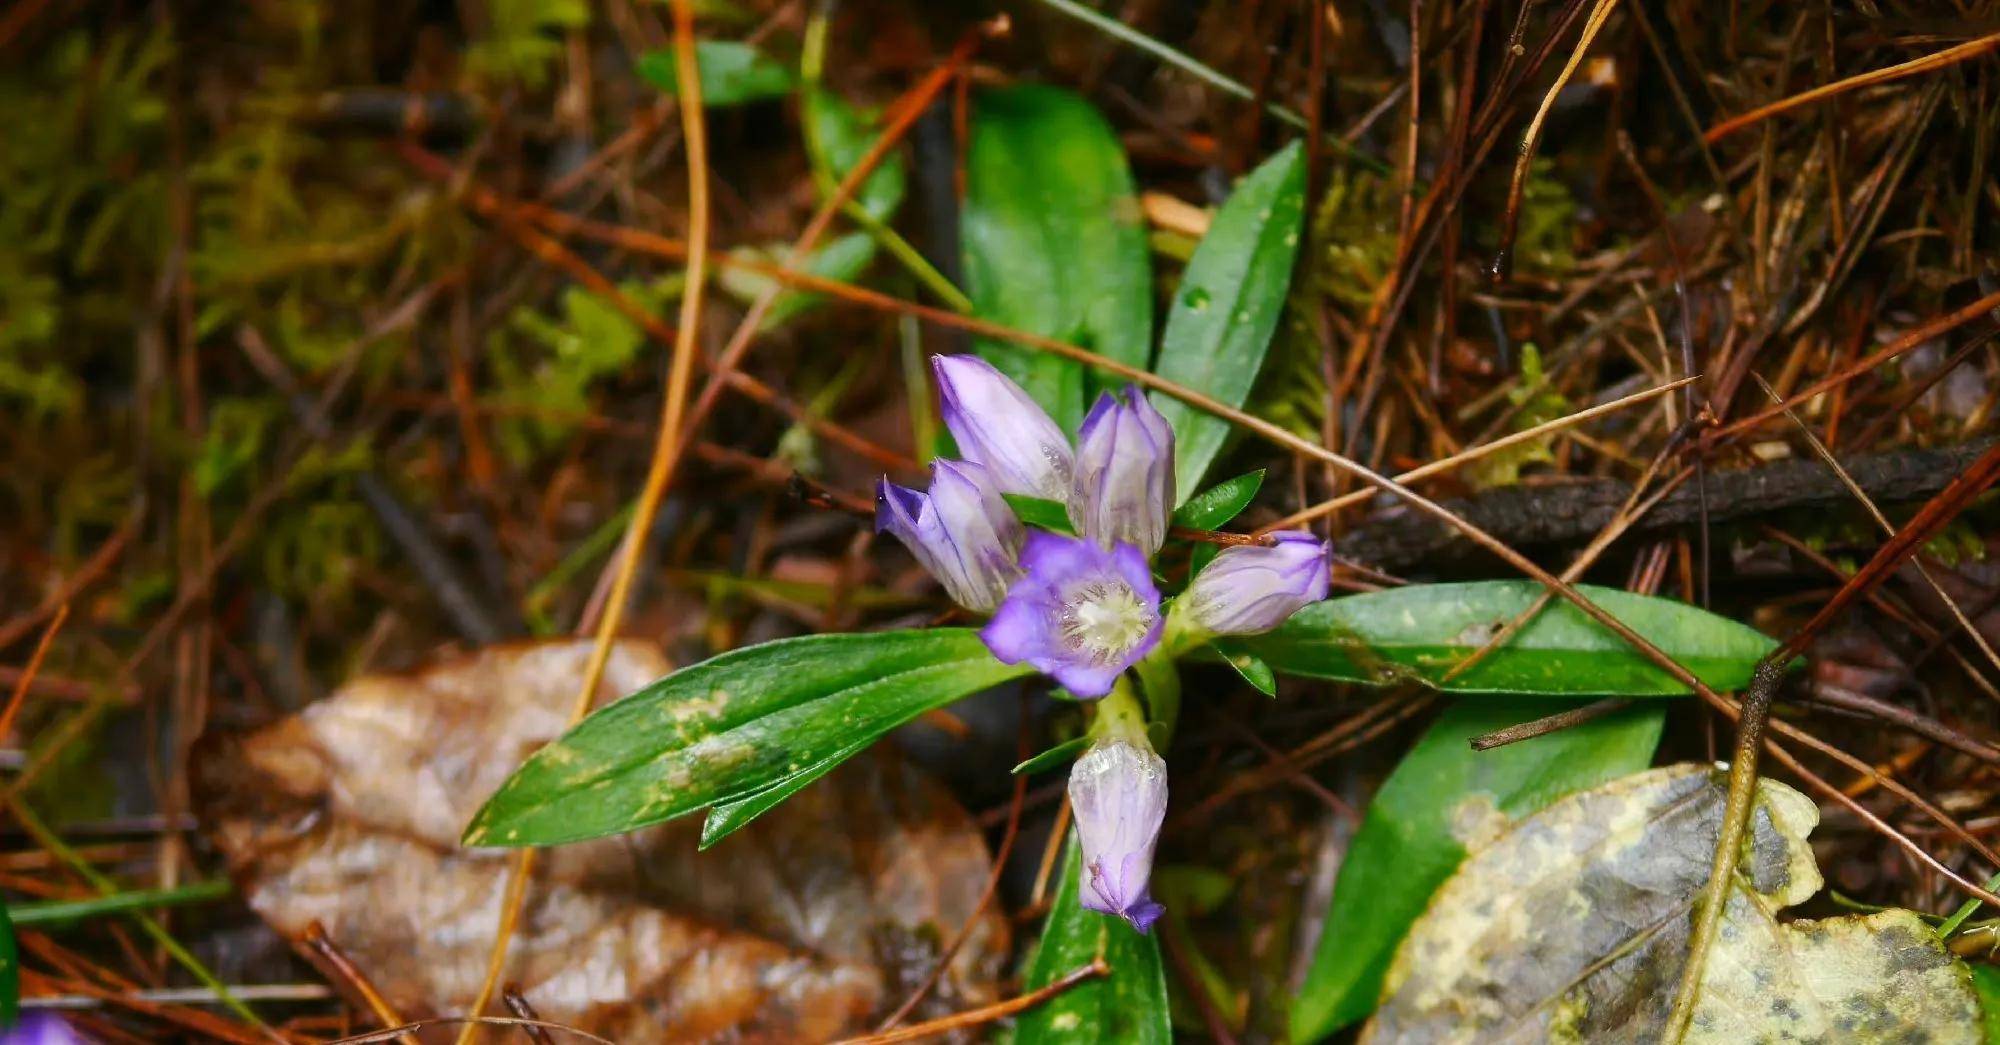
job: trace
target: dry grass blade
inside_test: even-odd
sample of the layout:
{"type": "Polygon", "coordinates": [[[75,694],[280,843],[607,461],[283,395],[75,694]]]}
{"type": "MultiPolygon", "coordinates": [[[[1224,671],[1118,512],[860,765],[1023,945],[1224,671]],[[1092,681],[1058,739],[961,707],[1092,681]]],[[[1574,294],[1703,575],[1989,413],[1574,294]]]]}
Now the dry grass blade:
{"type": "Polygon", "coordinates": [[[2000,32],[1996,32],[1926,56],[1826,84],[1725,120],[1704,132],[1704,141],[1711,144],[1730,134],[1791,110],[1816,103],[1845,92],[1941,69],[2000,48],[2000,32]]]}
{"type": "MultiPolygon", "coordinates": [[[[1452,470],[1496,452],[1532,441],[1680,389],[1699,379],[1700,374],[1650,388],[1506,435],[1396,475],[1395,480],[1405,484],[1452,470]]],[[[1298,527],[1363,502],[1374,496],[1372,491],[1357,490],[1310,506],[1256,530],[1258,534],[1298,527]]]]}
{"type": "MultiPolygon", "coordinates": [[[[632,582],[671,475],[697,352],[696,335],[705,282],[709,232],[708,171],[705,118],[695,46],[693,0],[675,0],[673,7],[676,66],[688,171],[689,201],[688,272],[657,438],[648,472],[623,540],[618,566],[570,716],[572,722],[584,717],[597,693],[629,599],[632,582]]],[[[470,1017],[483,1018],[504,970],[509,944],[524,903],[534,861],[534,849],[523,849],[512,858],[495,941],[470,1017]]],[[[483,1024],[468,1021],[458,1037],[459,1045],[469,1045],[483,1024]]]]}

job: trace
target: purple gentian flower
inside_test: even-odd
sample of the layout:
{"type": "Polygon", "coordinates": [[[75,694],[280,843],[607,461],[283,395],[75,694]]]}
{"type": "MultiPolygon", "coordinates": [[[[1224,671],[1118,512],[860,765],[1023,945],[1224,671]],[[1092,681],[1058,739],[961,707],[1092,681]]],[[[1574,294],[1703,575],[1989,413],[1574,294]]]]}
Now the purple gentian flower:
{"type": "Polygon", "coordinates": [[[1305,531],[1278,531],[1274,546],[1239,545],[1223,549],[1191,582],[1175,607],[1200,629],[1213,634],[1249,634],[1272,630],[1305,605],[1325,599],[1328,594],[1330,545],[1305,531]]]}
{"type": "Polygon", "coordinates": [[[43,1011],[29,1011],[22,1014],[18,1022],[12,1027],[0,1033],[0,1045],[83,1045],[84,1039],[65,1021],[55,1014],[43,1011]]]}
{"type": "Polygon", "coordinates": [[[1145,933],[1165,909],[1147,893],[1154,853],[1168,798],[1166,763],[1141,738],[1137,743],[1119,736],[1100,739],[1073,765],[1067,784],[1079,838],[1082,858],[1079,897],[1084,907],[1124,918],[1137,930],[1145,933]]]}
{"type": "Polygon", "coordinates": [[[927,494],[882,480],[878,485],[876,529],[897,536],[959,604],[978,612],[992,612],[1021,571],[1017,558],[1024,534],[1022,525],[985,470],[976,464],[939,459],[932,464],[932,482],[927,494]]]}
{"type": "Polygon", "coordinates": [[[1158,644],[1164,622],[1159,610],[1160,596],[1148,570],[1147,556],[1133,545],[1121,541],[1107,549],[1091,541],[1036,531],[1029,533],[1020,558],[1027,573],[1012,585],[994,617],[979,634],[996,658],[1008,665],[1025,661],[1054,678],[1078,698],[1098,698],[1108,693],[1119,675],[1158,644]]]}
{"type": "Polygon", "coordinates": [[[1081,424],[1075,468],[1075,489],[1070,511],[1081,533],[1107,546],[1123,540],[1151,556],[1165,539],[1174,503],[1175,484],[1174,433],[1166,420],[1133,385],[1122,394],[1107,392],[1101,396],[1081,424]]]}
{"type": "Polygon", "coordinates": [[[966,459],[988,469],[1000,491],[1070,503],[1074,467],[1071,449],[1060,428],[1025,391],[985,361],[971,355],[933,356],[933,364],[940,391],[943,421],[966,459]]]}

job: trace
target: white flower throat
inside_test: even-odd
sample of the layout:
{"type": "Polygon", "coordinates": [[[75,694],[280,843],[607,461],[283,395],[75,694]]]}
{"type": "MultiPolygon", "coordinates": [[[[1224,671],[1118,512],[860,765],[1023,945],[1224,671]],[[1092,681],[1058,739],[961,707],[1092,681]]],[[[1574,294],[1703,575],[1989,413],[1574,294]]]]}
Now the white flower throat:
{"type": "Polygon", "coordinates": [[[1117,661],[1146,637],[1158,619],[1157,612],[1144,601],[1123,581],[1110,578],[1099,578],[1078,583],[1065,589],[1058,621],[1059,635],[1064,646],[1103,665],[1117,661]]]}

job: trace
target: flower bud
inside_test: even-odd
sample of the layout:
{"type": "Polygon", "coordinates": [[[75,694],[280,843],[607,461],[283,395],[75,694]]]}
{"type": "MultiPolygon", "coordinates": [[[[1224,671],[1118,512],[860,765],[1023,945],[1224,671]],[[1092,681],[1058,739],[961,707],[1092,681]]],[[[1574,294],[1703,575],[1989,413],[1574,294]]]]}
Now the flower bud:
{"type": "Polygon", "coordinates": [[[1084,907],[1124,918],[1139,932],[1146,932],[1165,909],[1149,896],[1148,884],[1168,796],[1166,764],[1139,736],[1137,742],[1120,736],[1100,739],[1071,767],[1068,792],[1081,846],[1081,876],[1078,895],[1084,907]]]}
{"type": "Polygon", "coordinates": [[[1067,504],[1072,484],[1073,456],[1062,430],[1025,391],[985,361],[970,355],[933,356],[933,365],[939,386],[943,420],[966,460],[985,467],[1001,492],[1044,498],[1067,504]]]}
{"type": "Polygon", "coordinates": [[[1102,394],[1082,423],[1079,434],[1071,512],[1080,532],[1106,546],[1119,541],[1132,544],[1149,556],[1158,549],[1166,536],[1174,502],[1175,485],[1174,434],[1167,421],[1134,386],[1121,393],[1102,394]]]}
{"type": "Polygon", "coordinates": [[[1025,531],[985,470],[976,465],[940,459],[933,463],[931,488],[927,493],[895,485],[884,479],[878,484],[876,530],[894,534],[942,585],[954,601],[976,612],[992,612],[1020,572],[1017,557],[1025,531]]]}
{"type": "Polygon", "coordinates": [[[1302,531],[1281,531],[1272,535],[1277,542],[1270,546],[1242,545],[1225,548],[1194,578],[1176,605],[1193,625],[1212,634],[1250,634],[1272,630],[1304,606],[1325,599],[1329,585],[1329,546],[1310,533],[1302,531]]]}

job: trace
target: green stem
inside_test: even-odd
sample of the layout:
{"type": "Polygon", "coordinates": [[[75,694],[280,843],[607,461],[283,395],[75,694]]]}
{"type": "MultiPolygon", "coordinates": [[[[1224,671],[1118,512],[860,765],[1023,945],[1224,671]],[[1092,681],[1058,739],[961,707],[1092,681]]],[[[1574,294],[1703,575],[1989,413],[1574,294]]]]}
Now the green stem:
{"type": "MultiPolygon", "coordinates": [[[[902,237],[853,199],[842,202],[841,212],[865,232],[936,298],[954,311],[969,316],[975,309],[970,299],[902,237]]],[[[810,16],[804,33],[800,65],[802,104],[813,93],[819,91],[826,47],[828,21],[822,7],[810,16]]],[[[808,117],[801,120],[811,174],[822,196],[831,196],[838,184],[813,120],[808,117]]],[[[799,266],[805,259],[788,257],[787,265],[799,266]]]]}
{"type": "Polygon", "coordinates": [[[1156,738],[1159,747],[1164,747],[1173,735],[1177,722],[1181,700],[1181,686],[1176,659],[1176,653],[1163,642],[1160,648],[1139,662],[1135,669],[1151,713],[1151,719],[1162,734],[1156,738]]]}
{"type": "Polygon", "coordinates": [[[1120,675],[1111,692],[1094,704],[1095,712],[1090,727],[1090,735],[1096,739],[1122,738],[1137,744],[1151,745],[1148,737],[1147,716],[1128,675],[1120,675]]]}
{"type": "Polygon", "coordinates": [[[134,890],[85,899],[26,903],[14,906],[8,912],[17,927],[57,927],[104,916],[155,908],[200,904],[224,898],[232,893],[232,885],[227,879],[215,879],[172,888],[134,890]]]}
{"type": "MultiPolygon", "coordinates": [[[[134,911],[133,916],[144,932],[204,986],[215,992],[222,1004],[240,1018],[252,1024],[274,1040],[283,1040],[252,1010],[233,995],[221,980],[181,944],[156,920],[142,911],[134,911]]],[[[42,822],[24,802],[11,799],[7,804],[11,813],[27,832],[44,848],[52,852],[94,888],[107,897],[118,894],[116,883],[98,871],[42,822]]]]}
{"type": "MultiPolygon", "coordinates": [[[[1250,87],[1229,77],[1192,57],[1074,0],[1039,0],[1045,5],[1086,24],[1111,37],[1145,52],[1191,75],[1228,95],[1247,101],[1257,101],[1257,94],[1250,87]]],[[[1329,147],[1380,173],[1389,173],[1391,169],[1387,163],[1361,152],[1337,136],[1326,134],[1322,136],[1329,147]]],[[[1264,109],[1279,121],[1302,130],[1310,128],[1304,116],[1285,106],[1267,102],[1264,109]]]]}

